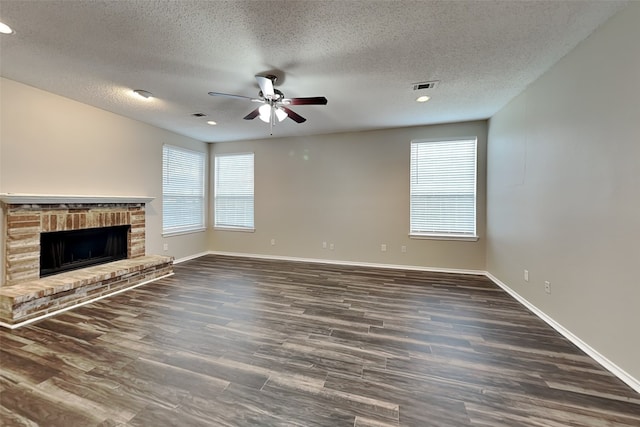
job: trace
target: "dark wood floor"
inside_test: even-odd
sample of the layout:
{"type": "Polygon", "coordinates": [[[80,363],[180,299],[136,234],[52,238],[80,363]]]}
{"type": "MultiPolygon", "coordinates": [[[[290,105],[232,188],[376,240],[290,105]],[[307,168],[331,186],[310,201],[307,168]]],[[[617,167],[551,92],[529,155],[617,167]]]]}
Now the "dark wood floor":
{"type": "Polygon", "coordinates": [[[176,275],[14,331],[1,330],[0,419],[3,426],[359,426],[640,426],[640,396],[601,367],[484,277],[360,268],[208,256],[175,266],[176,275]]]}

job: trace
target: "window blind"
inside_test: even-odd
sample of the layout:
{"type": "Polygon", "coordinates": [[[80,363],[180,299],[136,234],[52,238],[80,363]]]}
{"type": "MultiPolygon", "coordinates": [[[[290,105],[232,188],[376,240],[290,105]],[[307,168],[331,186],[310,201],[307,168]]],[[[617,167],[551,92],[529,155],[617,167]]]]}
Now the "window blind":
{"type": "Polygon", "coordinates": [[[254,230],[254,153],[243,153],[241,154],[234,154],[216,155],[215,160],[215,192],[214,199],[215,227],[254,230]]]}
{"type": "Polygon", "coordinates": [[[410,234],[420,236],[476,237],[476,155],[477,139],[433,141],[411,141],[410,187],[410,234]]]}
{"type": "Polygon", "coordinates": [[[205,153],[189,150],[167,145],[163,145],[163,234],[169,234],[201,230],[205,228],[205,153]]]}

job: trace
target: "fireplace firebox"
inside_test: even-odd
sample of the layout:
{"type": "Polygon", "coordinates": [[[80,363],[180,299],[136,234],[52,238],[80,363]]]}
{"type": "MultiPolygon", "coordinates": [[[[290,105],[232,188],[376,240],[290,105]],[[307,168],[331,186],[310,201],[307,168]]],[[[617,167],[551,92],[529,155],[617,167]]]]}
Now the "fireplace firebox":
{"type": "Polygon", "coordinates": [[[44,232],[40,234],[40,278],[64,272],[128,258],[128,237],[130,225],[116,226],[52,232],[44,232]]]}

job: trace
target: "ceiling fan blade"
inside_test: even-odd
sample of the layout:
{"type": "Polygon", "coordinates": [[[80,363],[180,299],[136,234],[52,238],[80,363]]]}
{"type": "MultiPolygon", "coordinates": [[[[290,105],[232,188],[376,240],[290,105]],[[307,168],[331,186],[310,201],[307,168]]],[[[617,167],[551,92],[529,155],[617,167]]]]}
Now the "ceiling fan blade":
{"type": "Polygon", "coordinates": [[[325,97],[306,97],[302,98],[296,98],[284,99],[283,102],[289,105],[326,105],[328,101],[325,97]]]}
{"type": "Polygon", "coordinates": [[[273,83],[276,77],[272,76],[264,76],[256,75],[255,77],[259,85],[262,92],[262,96],[270,100],[275,94],[273,83]]]}
{"type": "Polygon", "coordinates": [[[239,95],[228,94],[224,93],[214,92],[208,92],[209,95],[213,96],[217,96],[231,98],[242,99],[253,100],[253,98],[239,95]]]}
{"type": "Polygon", "coordinates": [[[251,120],[259,116],[259,108],[257,108],[251,112],[242,119],[246,120],[251,120]]]}
{"type": "Polygon", "coordinates": [[[288,117],[298,123],[302,123],[306,121],[306,118],[303,117],[296,113],[290,109],[284,106],[280,106],[288,115],[288,117]]]}

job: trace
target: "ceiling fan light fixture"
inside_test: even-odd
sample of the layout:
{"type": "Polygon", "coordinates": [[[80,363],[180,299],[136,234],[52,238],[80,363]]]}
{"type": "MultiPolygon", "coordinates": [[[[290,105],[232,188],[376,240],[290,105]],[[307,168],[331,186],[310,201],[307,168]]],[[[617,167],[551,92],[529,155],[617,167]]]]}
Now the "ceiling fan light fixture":
{"type": "Polygon", "coordinates": [[[271,105],[267,104],[263,104],[263,105],[259,107],[259,118],[266,123],[269,123],[271,119],[271,105]]]}
{"type": "Polygon", "coordinates": [[[275,110],[275,114],[278,121],[281,122],[287,118],[288,116],[287,112],[283,109],[281,107],[277,107],[275,110]]]}

